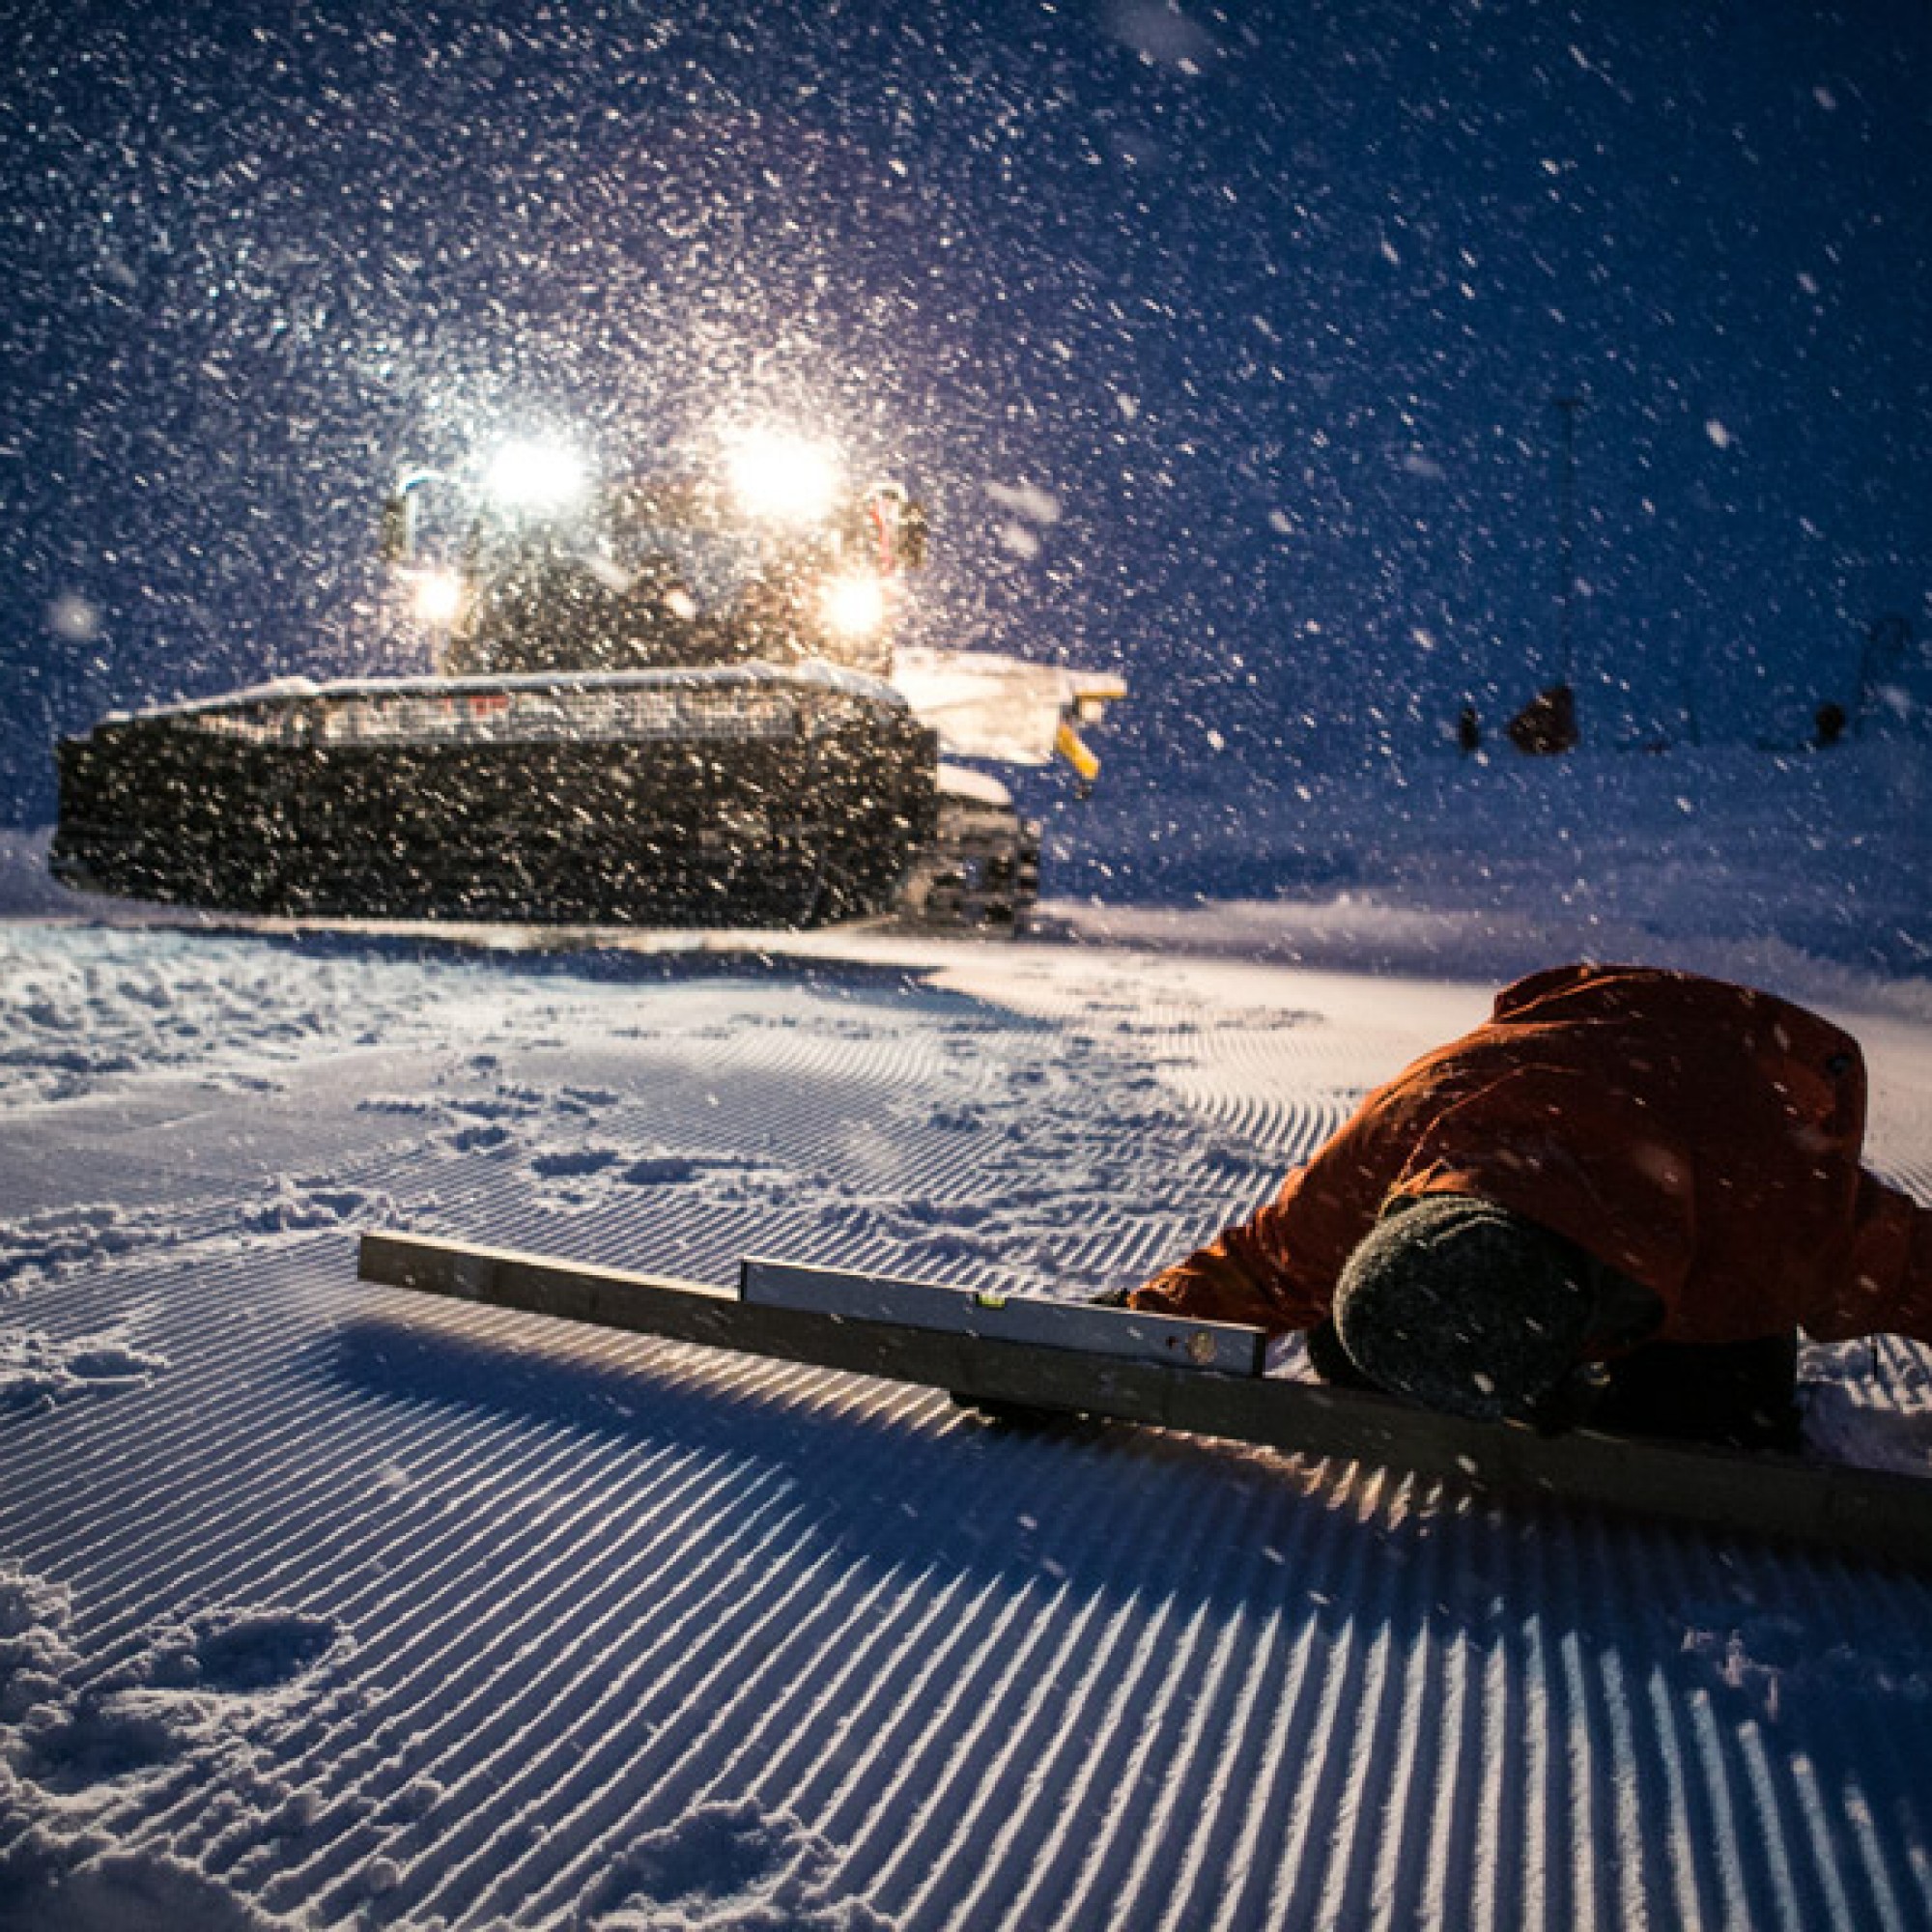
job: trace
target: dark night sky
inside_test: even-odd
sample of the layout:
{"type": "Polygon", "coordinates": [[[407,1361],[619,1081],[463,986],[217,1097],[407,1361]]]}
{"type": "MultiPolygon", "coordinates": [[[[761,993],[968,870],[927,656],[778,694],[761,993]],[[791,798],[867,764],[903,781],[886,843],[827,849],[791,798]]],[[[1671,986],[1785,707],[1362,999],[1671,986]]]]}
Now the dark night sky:
{"type": "Polygon", "coordinates": [[[1174,10],[1144,0],[960,6],[693,4],[130,5],[7,0],[0,224],[0,822],[49,815],[51,736],[107,708],[280,674],[401,668],[373,616],[373,507],[393,471],[533,425],[575,434],[613,464],[697,437],[727,408],[804,416],[932,503],[940,556],[923,590],[925,637],[1124,667],[1139,690],[1129,735],[1176,757],[1211,727],[1257,770],[1307,754],[1313,718],[1330,748],[1422,740],[1469,695],[1492,715],[1555,668],[1558,392],[1579,392],[1577,663],[1588,720],[1605,742],[1662,731],[1798,732],[1820,696],[1849,694],[1864,626],[1890,610],[1932,627],[1932,4],[1323,0],[1174,10]],[[1047,493],[1058,517],[1028,523],[994,492],[1047,493]]]}

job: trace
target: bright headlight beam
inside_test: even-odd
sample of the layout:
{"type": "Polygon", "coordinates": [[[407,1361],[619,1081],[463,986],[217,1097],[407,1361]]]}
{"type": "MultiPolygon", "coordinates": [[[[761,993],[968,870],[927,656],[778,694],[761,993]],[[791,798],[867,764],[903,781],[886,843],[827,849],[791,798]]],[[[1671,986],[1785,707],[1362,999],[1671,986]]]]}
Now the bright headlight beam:
{"type": "Polygon", "coordinates": [[[588,466],[577,452],[561,444],[519,439],[503,444],[490,460],[483,480],[490,495],[501,507],[552,514],[568,508],[586,493],[589,481],[588,466]]]}
{"type": "Polygon", "coordinates": [[[464,594],[463,580],[457,572],[432,569],[420,572],[414,578],[412,589],[412,600],[414,613],[418,620],[432,626],[444,626],[454,622],[461,611],[464,594]]]}
{"type": "Polygon", "coordinates": [[[869,577],[836,578],[825,584],[821,594],[821,609],[825,622],[835,633],[851,638],[867,637],[882,629],[888,617],[886,589],[877,578],[869,577]]]}
{"type": "Polygon", "coordinates": [[[753,516],[790,523],[812,523],[829,516],[838,499],[840,465],[831,446],[778,430],[760,429],[742,432],[726,446],[725,461],[730,486],[742,508],[753,516]]]}

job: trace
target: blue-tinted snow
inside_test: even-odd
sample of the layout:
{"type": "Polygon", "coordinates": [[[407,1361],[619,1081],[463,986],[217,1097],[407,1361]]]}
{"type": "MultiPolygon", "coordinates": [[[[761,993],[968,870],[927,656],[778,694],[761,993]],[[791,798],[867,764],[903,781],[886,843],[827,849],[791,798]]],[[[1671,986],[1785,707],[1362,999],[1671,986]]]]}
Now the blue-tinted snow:
{"type": "MultiPolygon", "coordinates": [[[[1924,750],[1904,738],[1808,756],[1736,750],[1531,765],[1453,757],[1256,785],[1251,798],[1122,764],[1085,810],[1058,811],[1046,934],[1011,948],[862,932],[792,938],[390,932],[235,927],[45,894],[42,836],[6,844],[0,996],[0,1925],[971,1928],[1037,1924],[1257,1928],[1308,1923],[1932,1925],[1932,1584],[1911,1573],[1120,1429],[988,1430],[934,1395],[363,1289],[352,1278],[355,1229],[401,1225],[723,1282],[747,1249],[1001,1287],[1079,1288],[1136,1277],[1244,1208],[1338,1122],[1361,1089],[1481,1013],[1494,978],[1578,949],[1729,970],[1830,1007],[1871,1050],[1873,1162],[1932,1200],[1924,750]]],[[[1806,1353],[1810,1435],[1819,1452],[1932,1472],[1932,1373],[1922,1349],[1892,1340],[1806,1353]]]]}
{"type": "MultiPolygon", "coordinates": [[[[1874,1159],[1932,1199],[1932,888],[1922,290],[1932,273],[1927,14],[1918,0],[1651,13],[1493,0],[1423,6],[681,7],[169,8],[28,0],[11,9],[0,217],[0,823],[50,815],[53,738],[115,710],[260,682],[420,673],[427,647],[387,621],[371,554],[374,506],[395,471],[538,427],[581,438],[608,467],[697,459],[719,411],[804,416],[929,499],[936,537],[914,635],[1124,670],[1133,688],[1089,806],[1048,791],[1048,943],[991,952],[895,940],[565,951],[224,931],[74,900],[43,876],[44,834],[0,833],[0,1926],[789,1926],[1932,1925],[1932,1597],[1911,1577],[1126,1432],[985,1432],[930,1396],[373,1294],[349,1278],[353,1229],[402,1223],[723,1279],[745,1245],[991,1282],[1129,1279],[1251,1201],[1404,1056],[1475,1017],[1495,979],[1585,952],[1723,971],[1831,1008],[1872,1049],[1874,1159]],[[1586,752],[1545,766],[1498,753],[1501,721],[1555,669],[1575,670],[1586,752]],[[1561,395],[1577,395],[1574,583],[1561,565],[1561,395]],[[1807,753],[1822,702],[1846,707],[1854,741],[1807,753]],[[1488,737],[1484,762],[1442,749],[1465,702],[1488,737]]],[[[1811,1357],[1816,1442],[1909,1469],[1932,1455],[1924,1353],[1887,1342],[1811,1357]]]]}

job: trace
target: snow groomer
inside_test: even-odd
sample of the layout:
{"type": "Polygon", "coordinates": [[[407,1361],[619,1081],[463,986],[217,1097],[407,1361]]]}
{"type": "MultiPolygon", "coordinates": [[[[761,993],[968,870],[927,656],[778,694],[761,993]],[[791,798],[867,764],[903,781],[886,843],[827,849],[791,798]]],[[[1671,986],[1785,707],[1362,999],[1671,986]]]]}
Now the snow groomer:
{"type": "Polygon", "coordinates": [[[1859,1043],[1826,1020],[1777,998],[1706,978],[1641,968],[1573,965],[1541,973],[1502,991],[1487,1023],[1420,1059],[1382,1088],[1253,1216],[1131,1293],[1133,1307],[1306,1332],[1313,1366],[1331,1382],[1379,1388],[1449,1412],[1763,1447],[1796,1447],[1798,1333],[1830,1343],[1885,1331],[1932,1342],[1932,1213],[1861,1167],[1867,1083],[1859,1043]]]}

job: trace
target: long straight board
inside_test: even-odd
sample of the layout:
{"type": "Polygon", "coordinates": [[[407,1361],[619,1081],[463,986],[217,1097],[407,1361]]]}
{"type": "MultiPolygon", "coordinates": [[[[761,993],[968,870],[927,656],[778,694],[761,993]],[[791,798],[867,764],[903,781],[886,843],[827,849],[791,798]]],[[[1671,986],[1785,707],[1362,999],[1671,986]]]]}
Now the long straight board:
{"type": "Polygon", "coordinates": [[[1494,1489],[1626,1509],[1732,1532],[1788,1538],[1932,1570],[1932,1481],[1838,1465],[1605,1436],[1582,1431],[1556,1436],[1432,1413],[1381,1397],[1299,1382],[863,1319],[816,1308],[779,1307],[689,1282],[400,1234],[367,1233],[360,1239],[359,1275],[368,1281],[505,1308],[945,1389],[974,1399],[1149,1424],[1305,1455],[1360,1461],[1494,1489]]]}

